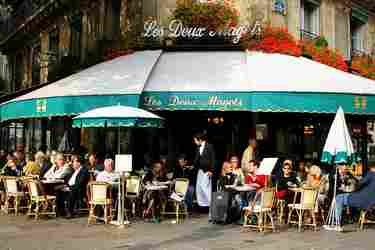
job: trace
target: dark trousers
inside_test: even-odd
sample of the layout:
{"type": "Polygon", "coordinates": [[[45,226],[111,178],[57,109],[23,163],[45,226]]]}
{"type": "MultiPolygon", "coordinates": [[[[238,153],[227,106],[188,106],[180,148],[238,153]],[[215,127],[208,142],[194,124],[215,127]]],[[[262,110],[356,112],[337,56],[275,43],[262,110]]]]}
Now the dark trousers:
{"type": "Polygon", "coordinates": [[[65,191],[61,190],[62,191],[58,191],[56,199],[57,206],[57,210],[59,215],[63,215],[67,213],[70,214],[74,214],[75,210],[76,207],[80,205],[83,201],[82,197],[80,195],[80,191],[78,190],[65,191]]]}

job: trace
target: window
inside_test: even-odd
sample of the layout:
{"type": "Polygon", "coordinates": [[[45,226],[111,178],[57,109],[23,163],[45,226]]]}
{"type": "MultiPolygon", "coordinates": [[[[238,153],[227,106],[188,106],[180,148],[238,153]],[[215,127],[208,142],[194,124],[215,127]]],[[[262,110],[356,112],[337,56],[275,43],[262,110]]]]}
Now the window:
{"type": "Polygon", "coordinates": [[[77,58],[79,61],[81,54],[81,48],[82,28],[82,17],[81,13],[78,14],[73,16],[71,22],[70,27],[71,25],[71,48],[70,52],[72,57],[77,58]]]}
{"type": "Polygon", "coordinates": [[[15,72],[14,79],[14,89],[15,91],[20,90],[22,86],[24,70],[23,57],[22,53],[18,53],[16,56],[14,68],[15,72]]]}
{"type": "Polygon", "coordinates": [[[350,23],[351,27],[351,40],[352,54],[360,54],[365,53],[365,48],[364,43],[365,43],[364,39],[365,35],[365,23],[361,22],[361,21],[354,18],[353,17],[350,23]]]}
{"type": "Polygon", "coordinates": [[[320,35],[320,3],[319,1],[311,0],[301,0],[301,11],[300,16],[301,20],[301,38],[304,39],[313,39],[320,35]]]}
{"type": "Polygon", "coordinates": [[[111,40],[115,37],[120,33],[120,14],[121,2],[119,1],[111,0],[107,0],[106,3],[106,15],[104,29],[104,35],[107,40],[111,40]]]}
{"type": "Polygon", "coordinates": [[[46,52],[42,52],[42,54],[46,54],[48,58],[48,75],[49,81],[57,79],[56,78],[56,76],[58,72],[56,72],[58,64],[57,65],[59,58],[59,29],[55,29],[50,32],[49,37],[49,50],[46,52]]]}
{"type": "Polygon", "coordinates": [[[39,84],[40,82],[40,68],[41,70],[40,63],[40,56],[41,48],[40,44],[37,44],[32,50],[32,84],[39,84]]]}

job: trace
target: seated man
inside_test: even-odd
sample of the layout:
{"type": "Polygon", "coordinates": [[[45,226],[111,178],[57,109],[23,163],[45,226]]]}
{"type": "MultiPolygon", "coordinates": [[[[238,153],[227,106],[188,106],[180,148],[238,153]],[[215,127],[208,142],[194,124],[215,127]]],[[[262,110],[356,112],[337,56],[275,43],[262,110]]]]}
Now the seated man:
{"type": "MultiPolygon", "coordinates": [[[[256,188],[256,191],[258,191],[266,186],[267,178],[267,176],[263,175],[257,175],[257,170],[259,166],[257,161],[253,160],[251,160],[247,166],[248,167],[246,176],[245,177],[245,184],[250,185],[256,188]]],[[[249,192],[246,197],[246,201],[250,201],[254,199],[256,194],[256,192],[249,192]]],[[[247,203],[243,205],[247,206],[247,203]]]]}
{"type": "Polygon", "coordinates": [[[258,162],[254,160],[251,160],[247,166],[248,166],[247,173],[245,177],[245,184],[253,186],[258,190],[262,188],[266,185],[267,177],[268,176],[261,175],[257,175],[257,170],[259,166],[258,162]]]}
{"type": "MultiPolygon", "coordinates": [[[[118,190],[119,192],[118,185],[120,177],[117,173],[114,172],[113,165],[113,160],[109,158],[106,158],[104,162],[104,170],[98,173],[96,179],[96,181],[101,182],[106,182],[112,185],[112,193],[111,191],[113,202],[113,208],[117,207],[118,190]]],[[[99,211],[99,217],[102,213],[102,211],[99,211]]],[[[117,212],[114,217],[115,220],[117,216],[117,212]]]]}
{"type": "Polygon", "coordinates": [[[58,204],[63,207],[66,201],[67,203],[67,211],[66,213],[69,218],[74,215],[74,211],[75,207],[81,203],[86,193],[86,188],[89,178],[89,174],[87,169],[81,165],[81,161],[79,155],[74,155],[72,158],[74,172],[70,179],[69,178],[68,184],[65,188],[58,193],[58,204]]]}
{"type": "Polygon", "coordinates": [[[358,181],[348,170],[348,168],[346,164],[340,164],[338,167],[338,173],[339,173],[337,177],[337,194],[338,194],[356,191],[355,190],[355,189],[358,183],[358,181]]]}
{"type": "MultiPolygon", "coordinates": [[[[369,209],[375,205],[375,165],[369,166],[369,171],[367,175],[359,182],[358,187],[358,191],[351,193],[345,193],[337,195],[336,200],[336,213],[339,218],[340,225],[341,223],[342,213],[345,206],[364,209],[369,209]]],[[[336,230],[342,232],[343,230],[342,224],[336,230]]]]}
{"type": "Polygon", "coordinates": [[[191,212],[192,210],[193,197],[196,183],[196,176],[197,174],[193,166],[188,166],[187,163],[186,156],[182,153],[178,158],[178,163],[175,169],[174,173],[174,177],[177,178],[185,178],[189,179],[189,186],[187,192],[185,196],[185,201],[188,212],[191,212]]]}
{"type": "Polygon", "coordinates": [[[73,169],[67,164],[65,164],[65,159],[63,154],[59,153],[56,156],[56,165],[48,170],[44,176],[44,178],[49,179],[63,179],[67,182],[72,174],[73,173],[73,169]]]}
{"type": "Polygon", "coordinates": [[[98,173],[97,178],[96,176],[96,181],[102,182],[106,182],[112,185],[112,196],[114,200],[117,200],[118,190],[118,183],[120,178],[119,174],[115,173],[113,169],[113,160],[111,159],[106,159],[104,162],[104,170],[98,173]]]}
{"type": "MultiPolygon", "coordinates": [[[[146,217],[152,215],[154,221],[159,223],[160,213],[160,209],[161,205],[167,201],[167,194],[165,190],[145,190],[143,197],[143,202],[146,206],[146,209],[144,210],[143,217],[146,217]]],[[[154,181],[162,182],[167,181],[166,175],[164,170],[163,172],[163,164],[159,161],[157,161],[152,164],[152,171],[147,174],[143,180],[143,185],[151,185],[154,181]]]]}

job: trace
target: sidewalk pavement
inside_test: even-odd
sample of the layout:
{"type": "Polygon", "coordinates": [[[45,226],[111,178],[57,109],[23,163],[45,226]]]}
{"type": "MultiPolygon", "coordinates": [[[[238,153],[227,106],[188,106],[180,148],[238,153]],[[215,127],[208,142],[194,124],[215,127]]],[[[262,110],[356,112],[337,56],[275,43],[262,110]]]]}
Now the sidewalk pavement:
{"type": "Polygon", "coordinates": [[[280,250],[331,250],[335,249],[346,250],[370,250],[375,249],[373,241],[375,229],[367,229],[362,232],[356,231],[356,227],[346,228],[350,230],[342,233],[321,230],[317,232],[307,229],[303,233],[298,233],[296,228],[283,229],[275,233],[260,233],[248,230],[244,231],[239,225],[213,225],[207,223],[207,216],[192,218],[178,225],[167,221],[157,224],[145,223],[141,221],[132,224],[122,230],[111,225],[99,225],[87,226],[87,218],[81,218],[68,220],[63,218],[36,221],[25,216],[17,216],[0,215],[0,250],[11,250],[74,250],[78,249],[97,250],[121,249],[138,250],[156,249],[161,250],[167,250],[171,249],[182,250],[206,249],[219,250],[245,249],[280,250]]]}

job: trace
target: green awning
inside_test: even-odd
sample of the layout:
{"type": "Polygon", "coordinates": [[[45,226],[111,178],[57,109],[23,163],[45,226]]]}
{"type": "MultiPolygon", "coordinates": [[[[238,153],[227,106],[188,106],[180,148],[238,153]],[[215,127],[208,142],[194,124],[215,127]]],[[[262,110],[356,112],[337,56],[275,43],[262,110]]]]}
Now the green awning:
{"type": "Polygon", "coordinates": [[[145,92],[142,96],[141,106],[149,110],[204,110],[227,111],[242,111],[265,112],[285,112],[308,113],[335,113],[338,107],[341,106],[345,109],[346,113],[361,114],[375,114],[375,96],[323,93],[261,92],[250,92],[224,93],[196,92],[192,93],[182,92],[145,92]]]}
{"type": "Polygon", "coordinates": [[[360,114],[375,114],[375,81],[341,71],[302,57],[295,57],[284,55],[247,52],[222,52],[170,52],[162,54],[147,83],[141,99],[141,107],[152,110],[206,110],[229,111],[278,112],[319,113],[335,113],[340,105],[347,113],[360,114]]]}
{"type": "Polygon", "coordinates": [[[1,121],[3,121],[26,118],[35,118],[61,116],[71,116],[79,114],[98,107],[109,106],[121,104],[122,105],[135,107],[139,106],[140,97],[148,77],[161,53],[161,50],[155,51],[143,51],[135,53],[98,64],[66,78],[55,82],[5,103],[0,106],[1,121]]]}

